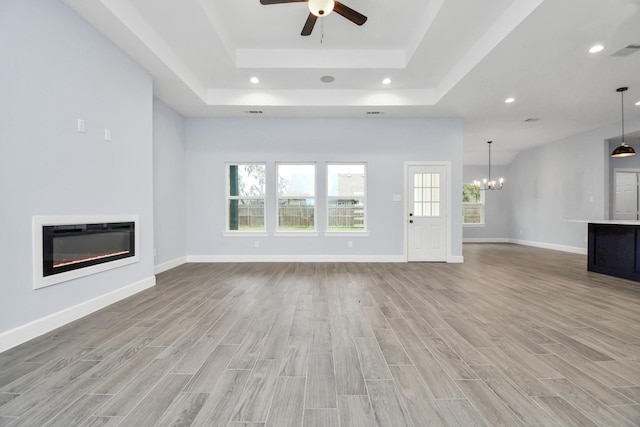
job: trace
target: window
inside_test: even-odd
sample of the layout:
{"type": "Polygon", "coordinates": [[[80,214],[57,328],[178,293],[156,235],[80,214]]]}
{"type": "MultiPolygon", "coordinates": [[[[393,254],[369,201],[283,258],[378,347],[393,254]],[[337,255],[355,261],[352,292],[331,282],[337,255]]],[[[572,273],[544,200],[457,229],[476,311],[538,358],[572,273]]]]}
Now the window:
{"type": "Polygon", "coordinates": [[[480,225],[484,224],[484,192],[470,182],[469,184],[463,184],[463,224],[472,225],[480,225]]]}
{"type": "Polygon", "coordinates": [[[327,215],[328,222],[326,231],[337,232],[366,231],[366,169],[365,164],[327,164],[327,194],[328,198],[327,215]]]}
{"type": "Polygon", "coordinates": [[[260,232],[265,232],[265,189],[266,169],[265,164],[227,164],[227,231],[260,232]]]}
{"type": "Polygon", "coordinates": [[[414,215],[420,217],[440,217],[440,173],[416,173],[414,176],[414,215]]]}
{"type": "Polygon", "coordinates": [[[316,166],[313,164],[277,164],[277,198],[278,220],[278,231],[315,231],[315,178],[316,166]]]}

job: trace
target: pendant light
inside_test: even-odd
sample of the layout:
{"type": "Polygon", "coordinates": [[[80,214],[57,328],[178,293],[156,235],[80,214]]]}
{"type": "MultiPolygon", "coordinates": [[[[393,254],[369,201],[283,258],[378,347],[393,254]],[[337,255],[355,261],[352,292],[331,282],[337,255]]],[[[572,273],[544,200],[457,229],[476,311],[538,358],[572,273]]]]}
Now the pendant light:
{"type": "Polygon", "coordinates": [[[491,179],[491,148],[492,140],[487,142],[489,148],[488,179],[484,178],[482,182],[475,180],[473,183],[476,188],[480,190],[502,190],[504,183],[504,179],[500,178],[498,182],[498,186],[496,186],[496,181],[491,179]]]}
{"type": "Polygon", "coordinates": [[[624,100],[623,93],[628,90],[628,87],[622,87],[615,90],[621,94],[621,100],[622,122],[622,138],[621,145],[614,149],[610,156],[616,158],[623,157],[627,157],[636,155],[635,150],[630,146],[625,143],[624,136],[624,100]]]}

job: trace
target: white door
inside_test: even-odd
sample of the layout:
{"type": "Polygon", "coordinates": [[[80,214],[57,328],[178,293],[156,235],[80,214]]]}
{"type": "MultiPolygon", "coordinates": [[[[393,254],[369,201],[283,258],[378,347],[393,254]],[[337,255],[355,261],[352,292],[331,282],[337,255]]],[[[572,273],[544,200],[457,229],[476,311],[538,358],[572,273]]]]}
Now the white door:
{"type": "Polygon", "coordinates": [[[408,221],[407,228],[408,261],[447,261],[447,214],[447,168],[443,165],[409,165],[407,171],[407,204],[408,221]]]}
{"type": "Polygon", "coordinates": [[[638,172],[622,172],[616,171],[615,176],[614,219],[621,220],[638,220],[638,172]]]}

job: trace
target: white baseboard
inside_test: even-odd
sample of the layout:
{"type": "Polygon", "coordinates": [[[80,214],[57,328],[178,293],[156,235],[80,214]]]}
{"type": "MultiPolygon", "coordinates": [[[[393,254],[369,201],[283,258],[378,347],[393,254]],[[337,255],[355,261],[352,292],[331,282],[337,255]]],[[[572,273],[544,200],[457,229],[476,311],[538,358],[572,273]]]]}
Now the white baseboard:
{"type": "Polygon", "coordinates": [[[587,249],[578,247],[567,246],[548,243],[516,239],[502,238],[467,238],[463,239],[463,243],[509,243],[540,248],[555,250],[585,255],[587,255],[587,249]]]}
{"type": "Polygon", "coordinates": [[[510,239],[508,238],[463,238],[463,243],[510,243],[510,239]]]}
{"type": "Polygon", "coordinates": [[[5,332],[0,334],[0,352],[2,352],[53,330],[59,327],[83,317],[116,302],[156,285],[155,276],[153,276],[114,291],[60,311],[5,332]]]}
{"type": "Polygon", "coordinates": [[[392,256],[362,255],[188,255],[186,258],[188,263],[219,263],[228,262],[232,263],[253,262],[357,262],[380,263],[401,263],[407,261],[403,255],[392,256]]]}
{"type": "Polygon", "coordinates": [[[447,260],[447,263],[464,263],[464,257],[462,256],[449,256],[447,260]]]}
{"type": "Polygon", "coordinates": [[[539,242],[515,239],[510,239],[510,243],[540,248],[555,250],[566,252],[574,253],[583,255],[587,255],[587,249],[578,247],[567,246],[554,244],[539,242]]]}
{"type": "Polygon", "coordinates": [[[176,259],[165,262],[161,264],[155,265],[154,270],[154,274],[159,274],[179,266],[183,264],[187,263],[187,258],[186,256],[184,257],[176,258],[176,259]]]}

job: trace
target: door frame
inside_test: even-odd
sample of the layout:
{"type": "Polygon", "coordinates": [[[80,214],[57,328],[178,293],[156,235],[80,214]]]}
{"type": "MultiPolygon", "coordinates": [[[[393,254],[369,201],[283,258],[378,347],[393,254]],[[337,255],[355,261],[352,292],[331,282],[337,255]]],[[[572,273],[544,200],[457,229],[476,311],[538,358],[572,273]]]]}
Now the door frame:
{"type": "Polygon", "coordinates": [[[611,218],[614,219],[616,211],[617,194],[616,193],[616,175],[618,172],[625,173],[633,173],[640,174],[640,169],[634,168],[614,168],[613,171],[611,190],[613,195],[612,202],[612,207],[610,211],[611,218]]]}
{"type": "Polygon", "coordinates": [[[451,223],[452,194],[451,192],[452,184],[451,170],[452,166],[450,161],[404,161],[404,200],[403,215],[404,233],[403,256],[404,262],[408,263],[408,203],[409,197],[408,172],[409,166],[444,166],[446,170],[447,176],[445,186],[447,192],[448,198],[446,205],[447,210],[446,221],[446,263],[454,262],[451,255],[452,232],[451,223]]]}

